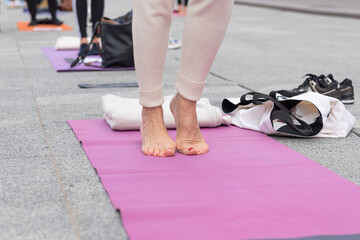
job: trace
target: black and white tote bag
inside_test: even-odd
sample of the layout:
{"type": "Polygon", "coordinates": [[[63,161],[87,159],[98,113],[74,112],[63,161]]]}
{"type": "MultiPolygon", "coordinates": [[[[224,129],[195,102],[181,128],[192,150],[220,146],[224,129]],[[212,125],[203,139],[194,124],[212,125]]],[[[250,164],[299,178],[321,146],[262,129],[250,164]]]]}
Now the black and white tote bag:
{"type": "Polygon", "coordinates": [[[232,124],[239,127],[259,131],[271,135],[279,135],[305,137],[345,137],[351,130],[355,123],[355,119],[352,115],[339,100],[334,98],[325,96],[318,93],[312,92],[271,91],[269,95],[255,92],[251,92],[244,95],[240,98],[227,98],[222,101],[222,109],[224,113],[231,115],[232,119],[232,124]]]}

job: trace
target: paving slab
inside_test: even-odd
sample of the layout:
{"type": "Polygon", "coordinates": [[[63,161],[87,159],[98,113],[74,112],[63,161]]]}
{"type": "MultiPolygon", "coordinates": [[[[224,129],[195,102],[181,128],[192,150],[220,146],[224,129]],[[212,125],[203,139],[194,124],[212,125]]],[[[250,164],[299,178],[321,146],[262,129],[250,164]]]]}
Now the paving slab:
{"type": "Polygon", "coordinates": [[[0,178],[0,203],[1,201],[0,209],[1,213],[0,222],[0,235],[2,239],[76,239],[76,237],[71,229],[71,225],[68,214],[64,214],[66,209],[53,166],[49,158],[37,157],[28,156],[21,158],[10,158],[4,159],[0,158],[0,164],[2,171],[0,178]]]}

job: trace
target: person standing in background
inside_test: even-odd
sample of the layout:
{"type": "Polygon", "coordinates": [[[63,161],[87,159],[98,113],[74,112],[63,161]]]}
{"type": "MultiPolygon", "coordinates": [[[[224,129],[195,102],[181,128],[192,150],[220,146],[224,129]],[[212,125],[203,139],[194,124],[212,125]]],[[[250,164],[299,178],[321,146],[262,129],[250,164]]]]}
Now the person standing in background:
{"type": "MultiPolygon", "coordinates": [[[[36,21],[37,5],[38,1],[36,0],[27,0],[27,3],[29,11],[31,16],[31,20],[29,24],[29,26],[33,26],[38,24],[37,19],[36,21]]],[[[58,19],[57,20],[56,13],[58,7],[57,2],[57,0],[48,0],[49,10],[52,18],[50,24],[60,25],[64,23],[58,19]]]]}
{"type": "MultiPolygon", "coordinates": [[[[86,49],[89,43],[87,37],[87,17],[88,7],[87,0],[72,0],[77,2],[74,4],[76,7],[76,14],[79,26],[80,36],[81,36],[80,43],[80,50],[78,54],[80,56],[86,49]]],[[[96,22],[100,21],[103,16],[104,10],[104,0],[91,0],[91,17],[93,33],[95,31],[94,26],[96,22]]],[[[88,55],[99,55],[99,51],[96,44],[93,44],[93,45],[89,52],[88,51],[88,55]]],[[[94,39],[94,43],[98,43],[98,39],[94,39]]]]}
{"type": "Polygon", "coordinates": [[[188,0],[178,0],[178,11],[181,17],[182,16],[186,16],[186,13],[188,4],[188,0]]]}

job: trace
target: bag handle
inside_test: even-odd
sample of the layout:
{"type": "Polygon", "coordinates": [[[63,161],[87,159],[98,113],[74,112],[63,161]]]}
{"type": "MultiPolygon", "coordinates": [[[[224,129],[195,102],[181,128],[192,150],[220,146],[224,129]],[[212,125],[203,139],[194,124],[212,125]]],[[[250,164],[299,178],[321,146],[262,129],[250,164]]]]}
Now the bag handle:
{"type": "MultiPolygon", "coordinates": [[[[90,48],[91,44],[93,44],[95,37],[98,37],[100,32],[100,21],[96,22],[96,23],[94,27],[95,30],[90,41],[90,42],[87,47],[86,50],[71,63],[70,68],[71,68],[77,65],[77,64],[81,64],[84,60],[85,59],[88,52],[90,48]]],[[[100,50],[99,46],[98,44],[98,50],[99,48],[100,50]]],[[[97,44],[99,43],[95,43],[97,44]]]]}
{"type": "Polygon", "coordinates": [[[295,116],[294,114],[279,101],[273,97],[268,95],[256,92],[250,92],[246,94],[244,94],[240,99],[240,103],[237,105],[247,105],[251,103],[255,105],[259,105],[268,100],[272,101],[280,110],[276,110],[272,112],[271,116],[285,123],[298,132],[304,136],[310,136],[314,134],[314,133],[313,129],[309,126],[309,124],[295,116]],[[290,117],[292,117],[298,121],[302,127],[303,128],[300,128],[294,124],[293,119],[290,117]],[[246,97],[249,96],[253,96],[252,100],[247,100],[246,97]]]}
{"type": "Polygon", "coordinates": [[[289,114],[288,113],[281,110],[277,110],[273,112],[272,112],[271,116],[275,119],[277,119],[285,123],[297,132],[303,135],[304,136],[310,136],[314,135],[314,132],[307,123],[296,117],[295,118],[301,125],[304,128],[301,128],[294,124],[293,119],[292,120],[291,116],[295,117],[289,114]],[[309,127],[310,129],[306,128],[309,127]]]}

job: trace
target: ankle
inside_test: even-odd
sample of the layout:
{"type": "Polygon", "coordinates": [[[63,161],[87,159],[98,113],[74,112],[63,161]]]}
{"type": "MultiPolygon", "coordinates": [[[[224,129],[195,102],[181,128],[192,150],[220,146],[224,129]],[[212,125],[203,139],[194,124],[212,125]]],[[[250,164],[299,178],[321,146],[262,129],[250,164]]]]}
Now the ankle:
{"type": "Polygon", "coordinates": [[[196,105],[197,101],[192,101],[185,98],[181,95],[178,93],[177,92],[176,99],[176,100],[178,107],[187,109],[192,110],[196,109],[196,105]]]}
{"type": "Polygon", "coordinates": [[[158,117],[163,117],[163,110],[162,106],[157,106],[159,107],[150,107],[152,108],[144,107],[142,109],[142,116],[143,120],[149,120],[158,117]]]}
{"type": "Polygon", "coordinates": [[[80,41],[80,45],[83,44],[88,44],[88,41],[86,37],[85,38],[81,38],[80,41]]]}

